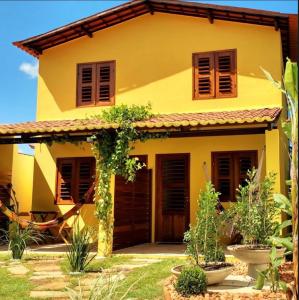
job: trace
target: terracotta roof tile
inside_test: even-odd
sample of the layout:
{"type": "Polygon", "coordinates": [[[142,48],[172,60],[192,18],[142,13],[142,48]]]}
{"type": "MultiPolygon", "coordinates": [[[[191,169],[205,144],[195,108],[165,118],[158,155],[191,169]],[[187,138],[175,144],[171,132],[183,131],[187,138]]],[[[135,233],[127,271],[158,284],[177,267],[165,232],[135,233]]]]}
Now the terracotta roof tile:
{"type": "MultiPolygon", "coordinates": [[[[281,110],[280,108],[265,108],[261,109],[241,110],[232,111],[212,112],[190,113],[166,114],[155,115],[150,119],[144,121],[136,122],[134,125],[138,128],[165,128],[214,125],[233,124],[260,123],[275,121],[279,115],[281,110]]],[[[0,136],[8,135],[29,134],[34,134],[63,133],[94,131],[102,129],[117,128],[118,124],[107,123],[100,120],[90,119],[91,120],[81,119],[76,119],[74,120],[64,120],[42,121],[8,124],[0,124],[0,136]]]]}

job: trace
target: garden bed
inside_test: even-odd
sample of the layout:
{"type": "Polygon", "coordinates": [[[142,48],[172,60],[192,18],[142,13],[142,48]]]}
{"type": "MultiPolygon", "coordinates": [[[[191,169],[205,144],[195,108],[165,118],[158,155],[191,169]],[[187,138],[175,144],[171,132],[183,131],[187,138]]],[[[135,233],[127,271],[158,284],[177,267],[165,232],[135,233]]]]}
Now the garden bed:
{"type": "MultiPolygon", "coordinates": [[[[260,291],[256,290],[252,290],[251,292],[238,293],[232,292],[233,293],[225,292],[208,292],[204,295],[196,295],[188,297],[185,297],[177,293],[174,287],[176,280],[175,276],[171,276],[165,280],[164,289],[164,300],[199,300],[203,299],[224,300],[247,300],[251,299],[255,300],[268,299],[282,300],[287,299],[285,293],[281,292],[273,293],[268,290],[260,291]]],[[[293,262],[286,262],[279,268],[280,272],[281,279],[287,283],[291,283],[294,279],[293,268],[293,262]]],[[[234,275],[246,275],[246,265],[243,263],[237,263],[232,273],[234,275]]]]}
{"type": "Polygon", "coordinates": [[[171,278],[166,279],[164,287],[164,299],[167,300],[204,300],[208,299],[212,300],[247,300],[251,299],[254,300],[269,299],[282,300],[287,299],[285,293],[280,292],[278,293],[273,293],[269,291],[257,291],[250,293],[251,292],[245,293],[239,293],[217,292],[208,292],[203,295],[194,295],[189,297],[185,297],[177,293],[174,286],[176,280],[174,276],[169,277],[171,278]]]}

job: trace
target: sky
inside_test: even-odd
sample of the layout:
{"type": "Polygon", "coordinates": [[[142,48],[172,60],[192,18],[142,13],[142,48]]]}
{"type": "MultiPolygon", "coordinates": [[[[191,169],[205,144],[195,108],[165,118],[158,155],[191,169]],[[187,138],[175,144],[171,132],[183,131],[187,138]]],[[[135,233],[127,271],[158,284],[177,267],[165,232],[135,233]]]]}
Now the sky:
{"type": "MultiPolygon", "coordinates": [[[[0,123],[13,123],[17,122],[30,121],[35,119],[38,64],[38,60],[12,45],[13,41],[21,40],[32,36],[46,32],[57,27],[126,2],[126,1],[101,0],[95,1],[0,1],[0,57],[2,57],[0,64],[1,68],[0,79],[0,123]]],[[[208,1],[202,0],[200,1],[192,0],[198,2],[252,8],[276,11],[286,13],[298,13],[298,0],[278,0],[274,1],[268,0],[251,1],[247,0],[239,1],[235,0],[231,1],[208,1]]]]}

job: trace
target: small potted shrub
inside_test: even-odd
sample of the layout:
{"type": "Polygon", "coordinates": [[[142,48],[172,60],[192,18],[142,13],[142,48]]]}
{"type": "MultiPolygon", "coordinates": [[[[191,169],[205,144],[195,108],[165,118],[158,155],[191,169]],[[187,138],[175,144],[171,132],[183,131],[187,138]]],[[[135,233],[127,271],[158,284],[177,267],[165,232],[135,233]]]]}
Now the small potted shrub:
{"type": "Polygon", "coordinates": [[[186,296],[203,294],[206,292],[207,288],[207,283],[206,276],[203,270],[198,266],[191,266],[193,267],[188,267],[183,269],[178,278],[177,282],[175,286],[176,291],[180,293],[181,295],[186,296]]]}
{"type": "MultiPolygon", "coordinates": [[[[215,191],[215,189],[211,182],[206,183],[206,189],[200,193],[198,204],[197,220],[195,226],[190,226],[190,230],[185,233],[184,240],[187,245],[186,253],[191,257],[193,264],[202,268],[206,276],[208,285],[216,284],[221,282],[232,272],[233,265],[225,262],[225,256],[222,248],[219,242],[220,237],[219,234],[221,223],[221,217],[217,212],[216,208],[218,203],[219,193],[215,191]],[[200,254],[203,254],[204,262],[200,261],[200,254]]],[[[177,266],[172,269],[172,273],[177,277],[185,266],[177,266]]]]}
{"type": "MultiPolygon", "coordinates": [[[[279,210],[276,203],[273,198],[273,186],[275,182],[275,174],[270,173],[260,183],[257,178],[258,174],[256,169],[248,170],[248,177],[244,186],[239,186],[237,198],[237,202],[228,210],[227,217],[232,220],[235,227],[243,237],[242,245],[238,245],[228,246],[228,249],[235,257],[248,264],[248,275],[254,278],[257,277],[258,272],[265,270],[270,262],[271,243],[270,239],[277,231],[279,214],[279,210]]],[[[277,248],[278,255],[282,256],[284,252],[283,248],[277,248]]]]}

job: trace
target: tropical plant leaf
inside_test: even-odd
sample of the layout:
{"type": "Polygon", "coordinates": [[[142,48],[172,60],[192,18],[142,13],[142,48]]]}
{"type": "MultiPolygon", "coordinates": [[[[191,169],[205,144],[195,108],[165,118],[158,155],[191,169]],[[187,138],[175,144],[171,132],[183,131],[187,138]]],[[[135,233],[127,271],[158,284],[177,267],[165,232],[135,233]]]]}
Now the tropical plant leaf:
{"type": "Polygon", "coordinates": [[[255,289],[260,290],[264,287],[266,276],[265,272],[260,272],[259,271],[258,276],[256,280],[256,283],[254,287],[255,289]]]}
{"type": "Polygon", "coordinates": [[[275,81],[270,73],[271,72],[266,71],[264,68],[260,67],[266,77],[275,87],[279,89],[284,93],[285,93],[285,90],[282,88],[281,84],[277,81],[275,81]]]}
{"type": "Polygon", "coordinates": [[[293,243],[291,239],[291,237],[271,237],[271,241],[273,244],[273,245],[277,246],[281,246],[286,248],[287,250],[292,251],[293,251],[293,243]]]}
{"type": "Polygon", "coordinates": [[[284,85],[287,92],[290,96],[290,97],[296,101],[298,101],[298,72],[297,63],[293,63],[289,60],[291,59],[287,59],[284,76],[284,85]]]}
{"type": "Polygon", "coordinates": [[[282,210],[290,216],[292,216],[292,208],[290,200],[285,196],[282,194],[274,194],[273,197],[274,200],[280,209],[282,210]]]}

